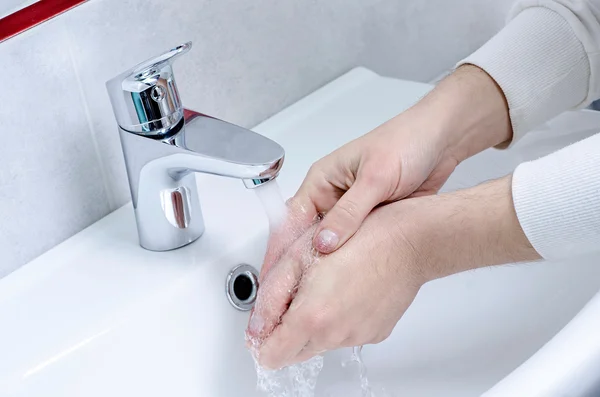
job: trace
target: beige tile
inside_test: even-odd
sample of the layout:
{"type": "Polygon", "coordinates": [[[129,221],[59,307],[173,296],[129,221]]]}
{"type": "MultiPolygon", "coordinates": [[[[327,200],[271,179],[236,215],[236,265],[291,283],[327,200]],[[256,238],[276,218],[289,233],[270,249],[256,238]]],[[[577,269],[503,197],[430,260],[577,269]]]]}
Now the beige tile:
{"type": "Polygon", "coordinates": [[[0,278],[107,214],[109,209],[97,154],[94,148],[68,49],[64,27],[60,20],[54,20],[0,44],[0,68],[3,76],[0,93],[0,129],[2,136],[0,147],[0,278]]]}

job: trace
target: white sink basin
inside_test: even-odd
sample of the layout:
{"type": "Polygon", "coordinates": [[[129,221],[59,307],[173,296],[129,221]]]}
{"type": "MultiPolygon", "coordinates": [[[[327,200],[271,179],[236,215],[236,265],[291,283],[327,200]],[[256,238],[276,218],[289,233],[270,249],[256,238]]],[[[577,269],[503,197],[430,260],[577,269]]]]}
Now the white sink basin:
{"type": "MultiPolygon", "coordinates": [[[[268,230],[266,219],[253,192],[246,190],[240,182],[201,174],[198,179],[207,232],[198,242],[176,251],[160,253],[145,251],[138,246],[132,208],[124,207],[0,281],[0,396],[70,397],[259,396],[253,362],[244,346],[244,332],[248,314],[234,309],[225,296],[225,278],[231,269],[242,262],[260,268],[268,230]]],[[[600,288],[600,269],[597,256],[559,263],[542,263],[480,270],[442,279],[425,286],[388,341],[364,348],[364,356],[372,383],[385,388],[391,396],[478,396],[509,374],[560,330],[600,288]]],[[[278,141],[286,150],[286,163],[279,182],[286,196],[293,194],[311,163],[340,145],[364,133],[411,105],[430,89],[429,85],[382,78],[365,69],[356,69],[260,125],[256,130],[278,141]]],[[[446,191],[509,173],[519,161],[540,156],[588,133],[567,137],[554,131],[546,131],[546,144],[532,146],[542,133],[533,134],[512,152],[487,151],[461,165],[445,187],[446,191]]],[[[318,397],[345,381],[359,383],[355,370],[341,368],[340,362],[351,354],[346,350],[328,354],[318,385],[318,397]]],[[[550,125],[574,125],[568,120],[578,120],[585,131],[590,113],[569,114],[550,125]]]]}

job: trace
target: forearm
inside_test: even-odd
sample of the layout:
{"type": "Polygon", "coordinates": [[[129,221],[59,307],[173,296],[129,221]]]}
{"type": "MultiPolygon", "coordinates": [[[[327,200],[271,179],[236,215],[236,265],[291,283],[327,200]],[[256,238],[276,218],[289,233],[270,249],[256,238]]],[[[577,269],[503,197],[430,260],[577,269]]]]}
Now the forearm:
{"type": "Polygon", "coordinates": [[[427,280],[443,277],[456,273],[480,267],[537,260],[541,257],[531,245],[521,227],[514,208],[511,192],[511,177],[507,176],[472,188],[436,196],[415,199],[405,207],[399,207],[403,214],[399,217],[404,223],[403,229],[406,237],[414,248],[417,259],[427,280]]]}
{"type": "Polygon", "coordinates": [[[600,133],[545,157],[520,165],[512,175],[471,188],[440,195],[411,199],[396,203],[396,221],[399,225],[399,239],[408,240],[414,249],[415,260],[422,268],[427,280],[479,267],[543,259],[556,260],[600,251],[600,133]]]}
{"type": "Polygon", "coordinates": [[[466,65],[459,68],[441,82],[424,98],[414,106],[398,117],[413,120],[419,120],[419,125],[426,125],[428,131],[432,131],[437,134],[441,146],[445,148],[445,155],[451,156],[460,162],[486,149],[511,139],[512,131],[507,104],[501,89],[485,71],[473,65],[466,65]]]}

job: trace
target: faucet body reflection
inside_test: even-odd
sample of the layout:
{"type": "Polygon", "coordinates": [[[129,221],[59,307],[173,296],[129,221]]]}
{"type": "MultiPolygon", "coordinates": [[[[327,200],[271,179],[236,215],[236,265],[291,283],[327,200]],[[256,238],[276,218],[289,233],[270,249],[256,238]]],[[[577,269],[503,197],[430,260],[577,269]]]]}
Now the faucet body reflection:
{"type": "Polygon", "coordinates": [[[269,181],[277,176],[283,163],[284,151],[277,143],[252,131],[182,107],[171,66],[173,58],[188,51],[192,44],[187,43],[163,55],[148,61],[109,81],[107,85],[119,127],[120,136],[127,169],[140,242],[143,248],[156,251],[172,250],[187,245],[200,237],[205,229],[194,172],[199,172],[241,179],[247,188],[253,188],[269,181]]]}

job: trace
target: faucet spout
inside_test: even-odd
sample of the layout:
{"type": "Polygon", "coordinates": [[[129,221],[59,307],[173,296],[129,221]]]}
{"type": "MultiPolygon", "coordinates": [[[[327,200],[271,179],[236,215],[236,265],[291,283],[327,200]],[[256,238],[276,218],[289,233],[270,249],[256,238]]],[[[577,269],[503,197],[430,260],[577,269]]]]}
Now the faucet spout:
{"type": "Polygon", "coordinates": [[[167,138],[165,142],[183,149],[193,156],[189,163],[190,169],[194,171],[242,179],[248,188],[253,188],[276,177],[280,171],[284,158],[284,149],[275,142],[261,135],[219,119],[186,109],[184,113],[184,128],[176,136],[167,138]]]}

